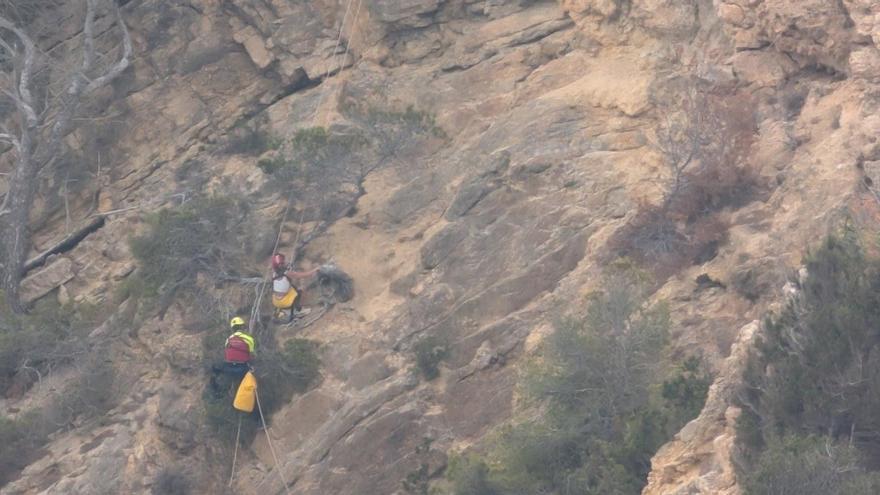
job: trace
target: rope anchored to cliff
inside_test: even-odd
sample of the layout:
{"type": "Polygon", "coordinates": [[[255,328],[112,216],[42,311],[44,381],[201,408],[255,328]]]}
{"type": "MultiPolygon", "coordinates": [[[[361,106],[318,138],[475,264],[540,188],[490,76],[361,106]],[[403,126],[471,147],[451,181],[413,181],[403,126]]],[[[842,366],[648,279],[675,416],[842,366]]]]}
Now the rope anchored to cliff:
{"type": "MultiPolygon", "coordinates": [[[[238,387],[233,406],[241,412],[238,417],[235,445],[228,486],[232,487],[234,481],[238,452],[240,445],[242,416],[247,413],[251,413],[256,406],[274,464],[274,468],[284,487],[284,492],[290,495],[290,489],[274,446],[272,440],[260,400],[256,379],[248,362],[254,351],[253,338],[248,334],[253,332],[267,286],[273,284],[273,305],[278,308],[279,294],[294,294],[290,304],[291,321],[298,310],[298,292],[289,283],[288,274],[299,273],[286,271],[287,266],[276,266],[276,257],[280,256],[283,261],[283,255],[277,255],[293,196],[292,191],[288,196],[284,211],[273,248],[273,273],[267,278],[263,278],[256,288],[256,295],[250,313],[251,317],[247,327],[248,333],[238,332],[227,340],[227,356],[231,339],[240,333],[240,339],[250,339],[248,351],[243,363],[247,370],[238,387]],[[288,282],[287,292],[277,290],[284,289],[284,279],[288,282]]],[[[304,322],[306,325],[315,322],[336,300],[345,301],[351,299],[353,292],[352,278],[330,263],[307,273],[317,274],[322,294],[322,309],[311,321],[304,322]],[[327,294],[328,289],[333,292],[332,296],[327,294]]],[[[337,55],[343,32],[354,0],[348,0],[332,54],[331,64],[327,68],[323,79],[328,79],[333,66],[338,66],[341,72],[350,51],[351,40],[354,35],[362,5],[362,0],[358,0],[354,16],[341,63],[338,63],[337,55]]],[[[302,208],[291,255],[291,263],[296,261],[305,214],[307,207],[302,208]]],[[[327,91],[326,85],[320,93],[313,120],[318,120],[316,118],[327,91]]],[[[237,316],[232,322],[245,323],[237,316]]],[[[305,310],[299,314],[307,314],[305,310]]],[[[244,324],[238,328],[244,329],[244,324]]]]}

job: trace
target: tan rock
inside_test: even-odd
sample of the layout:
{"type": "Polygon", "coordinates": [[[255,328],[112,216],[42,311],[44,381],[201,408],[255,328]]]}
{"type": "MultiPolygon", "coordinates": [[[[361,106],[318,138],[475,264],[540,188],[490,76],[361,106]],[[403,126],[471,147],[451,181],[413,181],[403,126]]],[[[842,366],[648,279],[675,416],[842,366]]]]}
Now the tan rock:
{"type": "Polygon", "coordinates": [[[849,59],[850,70],[853,77],[865,79],[872,82],[876,82],[880,81],[880,50],[873,47],[863,47],[852,52],[849,59]]]}
{"type": "Polygon", "coordinates": [[[730,24],[740,27],[747,27],[745,24],[746,17],[743,8],[736,4],[724,3],[718,7],[718,14],[721,19],[730,24]]]}
{"type": "Polygon", "coordinates": [[[736,495],[740,493],[736,484],[735,471],[732,459],[736,419],[739,413],[731,404],[740,382],[753,339],[759,327],[758,322],[752,322],[741,329],[738,338],[715,381],[710,388],[706,404],[698,417],[686,425],[674,440],[662,447],[652,460],[652,470],[642,495],[666,495],[672,493],[686,493],[712,495],[736,495]]]}
{"type": "Polygon", "coordinates": [[[647,72],[640,69],[641,61],[622,52],[619,57],[599,63],[588,63],[581,70],[585,75],[573,82],[544,95],[542,99],[565,101],[571,104],[587,105],[604,108],[616,109],[628,116],[636,116],[646,111],[650,106],[648,95],[651,79],[647,72]],[[625,80],[627,84],[620,84],[625,80]]]}
{"type": "Polygon", "coordinates": [[[57,296],[58,296],[58,303],[63,306],[69,303],[71,299],[69,292],[63,283],[59,288],[57,296]]]}
{"type": "Polygon", "coordinates": [[[855,25],[856,30],[859,35],[873,37],[876,45],[877,37],[880,36],[880,30],[878,30],[880,19],[880,4],[871,0],[843,0],[843,4],[847,7],[848,12],[855,25]]]}
{"type": "Polygon", "coordinates": [[[739,79],[765,87],[775,86],[783,81],[794,69],[790,60],[778,53],[771,51],[743,51],[734,55],[731,61],[735,72],[739,79]]]}
{"type": "Polygon", "coordinates": [[[635,3],[630,16],[640,21],[641,25],[651,32],[664,37],[680,38],[690,36],[696,27],[697,16],[695,4],[678,0],[643,0],[635,3]]]}
{"type": "Polygon", "coordinates": [[[593,15],[597,15],[602,18],[607,18],[615,16],[619,13],[619,4],[614,0],[561,0],[562,8],[576,16],[593,15]]]}
{"type": "Polygon", "coordinates": [[[48,265],[37,271],[31,274],[22,281],[21,288],[21,296],[23,300],[29,303],[34,301],[44,296],[61,285],[71,280],[74,276],[73,263],[69,258],[63,257],[58,257],[51,261],[48,265]]]}
{"type": "Polygon", "coordinates": [[[266,45],[266,41],[253,27],[249,26],[243,30],[238,32],[234,36],[235,41],[243,45],[249,56],[256,66],[263,70],[274,62],[275,56],[269,51],[266,45]]]}

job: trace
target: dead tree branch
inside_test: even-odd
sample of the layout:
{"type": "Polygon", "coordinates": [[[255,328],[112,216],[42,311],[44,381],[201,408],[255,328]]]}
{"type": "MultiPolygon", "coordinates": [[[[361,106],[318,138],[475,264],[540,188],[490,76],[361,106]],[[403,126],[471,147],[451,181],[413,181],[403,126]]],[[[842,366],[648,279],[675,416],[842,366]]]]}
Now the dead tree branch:
{"type": "Polygon", "coordinates": [[[35,199],[39,174],[45,168],[52,166],[61,153],[65,136],[72,131],[75,118],[82,101],[90,94],[106,86],[128,68],[132,55],[132,41],[118,5],[114,2],[108,2],[121,35],[121,51],[116,44],[111,50],[120,52],[108,67],[99,67],[98,61],[109,54],[97,52],[95,36],[95,21],[98,14],[100,0],[85,0],[86,13],[81,38],[81,59],[78,66],[62,85],[64,89],[58,99],[41,98],[36,99],[34,95],[49,95],[52,70],[64,64],[57,61],[52,61],[41,55],[33,39],[26,31],[27,27],[0,15],[0,55],[7,63],[0,66],[0,94],[13,103],[16,111],[7,117],[0,141],[11,143],[16,160],[9,181],[9,188],[0,208],[0,219],[4,234],[2,241],[5,267],[2,284],[11,307],[16,313],[25,311],[19,299],[19,284],[26,272],[24,268],[30,245],[29,217],[35,199]],[[35,77],[36,72],[46,70],[49,76],[35,77]]]}

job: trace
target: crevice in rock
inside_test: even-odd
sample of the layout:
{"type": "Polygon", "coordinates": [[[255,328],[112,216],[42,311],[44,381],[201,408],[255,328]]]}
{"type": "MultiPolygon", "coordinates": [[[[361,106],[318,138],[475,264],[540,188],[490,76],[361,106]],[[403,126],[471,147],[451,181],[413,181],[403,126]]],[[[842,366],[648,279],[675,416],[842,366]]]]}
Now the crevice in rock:
{"type": "Polygon", "coordinates": [[[742,52],[761,51],[771,46],[771,42],[767,40],[762,40],[759,46],[753,47],[748,46],[742,47],[738,47],[734,50],[737,52],[742,52]]]}

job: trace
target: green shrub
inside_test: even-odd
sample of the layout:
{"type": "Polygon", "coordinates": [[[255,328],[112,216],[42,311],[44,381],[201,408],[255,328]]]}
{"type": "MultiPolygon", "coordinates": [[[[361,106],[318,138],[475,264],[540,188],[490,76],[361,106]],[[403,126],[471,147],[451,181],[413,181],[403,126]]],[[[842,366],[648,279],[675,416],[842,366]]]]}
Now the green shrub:
{"type": "Polygon", "coordinates": [[[165,467],[157,475],[151,488],[151,495],[188,495],[191,491],[191,485],[189,479],[184,472],[178,468],[172,467],[165,467]]]}
{"type": "Polygon", "coordinates": [[[489,469],[484,461],[475,456],[455,456],[450,459],[447,471],[447,477],[450,481],[452,486],[452,493],[455,495],[502,495],[503,492],[490,480],[489,469]]]}
{"type": "Polygon", "coordinates": [[[602,284],[603,290],[590,296],[585,315],[559,321],[554,332],[545,339],[540,354],[526,364],[522,374],[523,402],[542,411],[536,418],[507,427],[493,444],[487,457],[491,462],[470,460],[448,471],[448,478],[460,493],[539,493],[570,494],[638,494],[644,486],[652,455],[687,421],[697,414],[705,399],[709,379],[696,358],[687,359],[663,380],[666,364],[666,343],[669,324],[668,312],[664,304],[646,305],[649,282],[644,274],[621,262],[611,271],[602,284]]]}
{"type": "MultiPolygon", "coordinates": [[[[738,443],[743,450],[742,475],[759,468],[766,455],[777,460],[796,463],[783,455],[791,450],[786,444],[804,442],[803,437],[821,433],[824,443],[848,442],[864,453],[875,453],[880,446],[880,418],[876,415],[880,407],[880,342],[877,338],[877,323],[880,317],[880,257],[866,252],[856,232],[847,229],[842,235],[831,236],[806,257],[807,278],[801,281],[799,296],[777,315],[768,317],[747,365],[742,392],[738,398],[743,411],[738,422],[738,443]]],[[[754,480],[753,493],[769,493],[760,489],[758,480],[754,480]]],[[[825,493],[844,493],[839,484],[825,493]]]]}
{"type": "Polygon", "coordinates": [[[259,155],[266,151],[273,149],[278,149],[282,144],[281,140],[264,129],[264,125],[261,121],[256,121],[249,125],[240,125],[233,128],[226,140],[223,151],[229,154],[259,155]]]}
{"type": "Polygon", "coordinates": [[[697,416],[703,408],[712,380],[702,363],[701,359],[694,355],[685,359],[683,363],[676,368],[672,376],[663,382],[660,393],[672,410],[681,415],[675,422],[680,425],[697,416]]]}
{"type": "Polygon", "coordinates": [[[255,437],[260,430],[261,424],[259,414],[256,409],[251,413],[244,413],[233,408],[234,388],[230,388],[230,394],[222,397],[215,397],[209,387],[203,392],[202,408],[204,424],[210,437],[226,448],[234,446],[238,422],[241,421],[240,445],[248,445],[255,437]]]}
{"type": "Polygon", "coordinates": [[[282,349],[275,349],[271,345],[259,352],[254,363],[259,381],[259,389],[261,403],[265,414],[270,414],[289,402],[293,395],[304,392],[320,378],[320,360],[317,353],[318,343],[304,339],[296,338],[286,342],[282,349]]]}
{"type": "Polygon", "coordinates": [[[439,364],[449,357],[449,349],[448,344],[443,338],[436,336],[428,336],[417,342],[413,348],[417,365],[423,376],[429,381],[435,379],[439,374],[439,364]]]}
{"type": "Polygon", "coordinates": [[[312,127],[297,130],[292,139],[292,143],[295,150],[304,155],[317,155],[321,153],[327,145],[331,143],[331,139],[330,135],[326,129],[322,127],[312,127]]]}
{"type": "Polygon", "coordinates": [[[290,165],[289,161],[280,153],[278,153],[268,158],[261,158],[257,163],[257,167],[261,169],[266,174],[270,175],[290,165]]]}
{"type": "MultiPolygon", "coordinates": [[[[268,335],[257,336],[256,357],[253,362],[254,372],[258,384],[257,391],[261,408],[266,421],[270,421],[271,414],[290,401],[295,394],[307,391],[320,377],[320,360],[317,353],[318,345],[312,341],[297,338],[286,342],[282,349],[278,349],[273,336],[270,332],[264,332],[268,335]]],[[[212,433],[220,438],[222,443],[233,442],[238,420],[242,418],[242,443],[247,444],[259,430],[260,422],[259,412],[256,408],[252,414],[242,413],[234,409],[232,405],[238,382],[233,383],[227,375],[216,376],[221,389],[228,389],[229,393],[222,397],[215,397],[209,385],[203,394],[203,410],[205,424],[212,433]]],[[[214,360],[213,355],[222,351],[226,335],[219,332],[210,332],[203,340],[208,364],[214,360]]]]}
{"type": "Polygon", "coordinates": [[[425,463],[421,463],[418,469],[409,472],[402,482],[402,487],[405,493],[412,495],[429,495],[429,465],[425,463]]]}
{"type": "Polygon", "coordinates": [[[283,349],[281,366],[285,372],[288,381],[294,388],[296,392],[302,393],[318,379],[320,375],[320,360],[317,354],[318,344],[315,342],[300,338],[296,338],[286,342],[283,349]]]}
{"type": "Polygon", "coordinates": [[[21,470],[38,457],[40,448],[45,444],[46,438],[44,430],[40,425],[40,420],[36,414],[28,414],[15,419],[0,416],[0,488],[13,479],[21,470]]]}
{"type": "MultiPolygon", "coordinates": [[[[127,288],[129,295],[139,296],[167,306],[175,296],[192,297],[199,295],[197,280],[200,275],[213,278],[219,273],[234,275],[238,268],[242,266],[251,230],[244,204],[228,198],[217,197],[195,199],[175,208],[165,209],[146,218],[150,230],[143,235],[132,238],[130,244],[132,252],[139,263],[139,269],[131,278],[127,288]]],[[[196,306],[201,307],[205,301],[200,301],[196,306]]]]}
{"type": "Polygon", "coordinates": [[[838,444],[826,438],[811,436],[785,436],[787,437],[770,439],[768,446],[758,457],[758,461],[749,469],[742,472],[738,478],[745,495],[822,495],[831,494],[854,495],[872,495],[880,492],[880,475],[868,472],[862,467],[863,462],[857,449],[843,444],[838,444]]]}
{"type": "MultiPolygon", "coordinates": [[[[96,326],[100,319],[97,309],[85,304],[63,306],[49,299],[44,299],[36,303],[31,312],[25,315],[16,315],[6,308],[0,308],[0,394],[4,393],[13,383],[13,379],[20,373],[28,373],[25,383],[29,384],[38,380],[56,367],[67,364],[87,352],[93,344],[87,341],[86,336],[96,326]]],[[[18,394],[25,392],[26,388],[17,391],[18,394]]]]}

